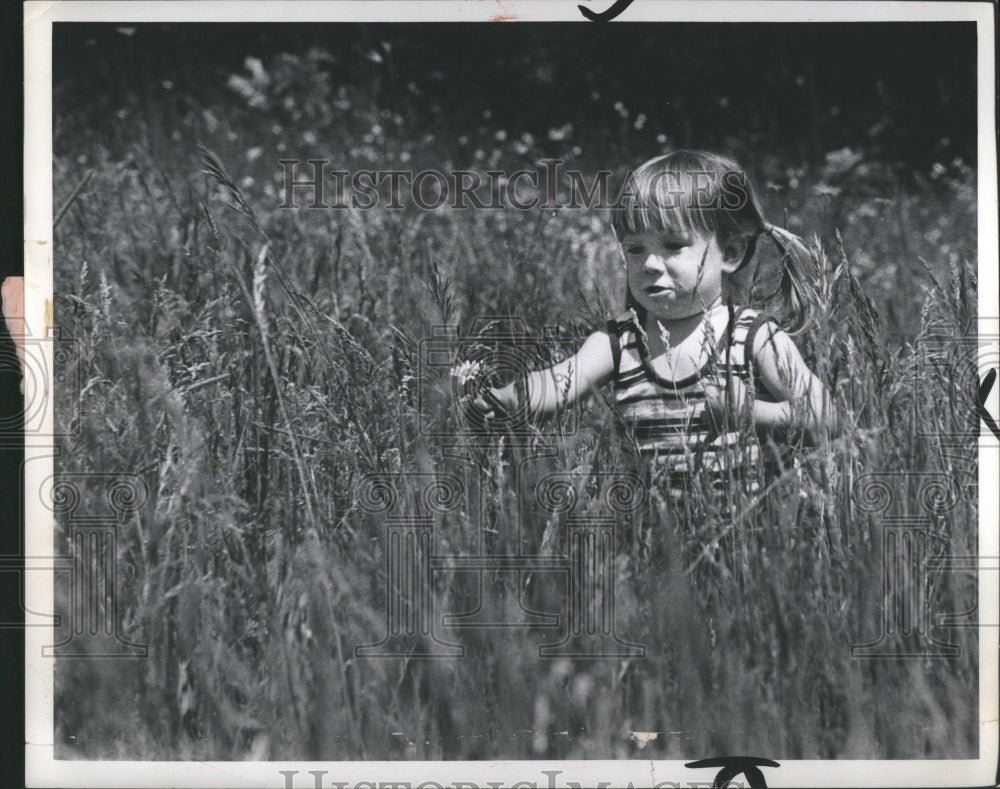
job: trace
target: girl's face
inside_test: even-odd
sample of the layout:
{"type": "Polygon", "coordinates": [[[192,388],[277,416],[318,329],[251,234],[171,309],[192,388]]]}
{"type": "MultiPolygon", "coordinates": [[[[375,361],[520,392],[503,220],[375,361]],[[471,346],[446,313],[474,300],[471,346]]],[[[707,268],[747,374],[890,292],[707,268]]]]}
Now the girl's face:
{"type": "Polygon", "coordinates": [[[642,232],[625,234],[622,241],[627,267],[628,286],[635,301],[653,316],[663,320],[678,320],[706,311],[719,302],[722,294],[722,274],[734,271],[740,261],[727,258],[719,247],[715,237],[694,232],[650,230],[642,232]]]}

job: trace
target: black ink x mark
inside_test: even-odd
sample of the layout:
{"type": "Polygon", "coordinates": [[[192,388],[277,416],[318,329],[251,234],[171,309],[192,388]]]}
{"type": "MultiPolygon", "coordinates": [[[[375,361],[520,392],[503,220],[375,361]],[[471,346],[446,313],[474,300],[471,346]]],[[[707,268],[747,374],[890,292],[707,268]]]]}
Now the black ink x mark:
{"type": "Polygon", "coordinates": [[[767,784],[758,766],[779,767],[778,762],[758,757],[749,757],[732,756],[710,758],[688,763],[684,766],[695,769],[717,767],[722,768],[716,776],[711,789],[724,789],[734,777],[741,774],[745,776],[751,789],[767,789],[767,784]]]}
{"type": "Polygon", "coordinates": [[[596,13],[581,5],[578,8],[586,19],[591,21],[600,22],[610,21],[618,16],[631,5],[634,0],[617,0],[607,11],[600,13],[596,13]]]}
{"type": "Polygon", "coordinates": [[[987,374],[984,380],[980,382],[976,400],[976,409],[978,414],[989,428],[996,438],[1000,439],[1000,427],[986,409],[986,402],[997,378],[997,370],[991,369],[987,374]]]}

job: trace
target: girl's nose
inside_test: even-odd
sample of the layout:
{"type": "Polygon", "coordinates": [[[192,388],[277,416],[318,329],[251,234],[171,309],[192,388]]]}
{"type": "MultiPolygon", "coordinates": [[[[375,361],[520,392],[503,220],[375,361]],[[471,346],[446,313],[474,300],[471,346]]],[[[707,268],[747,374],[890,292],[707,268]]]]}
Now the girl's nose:
{"type": "Polygon", "coordinates": [[[662,260],[655,254],[649,254],[644,263],[644,270],[651,273],[659,273],[663,272],[665,268],[662,260]]]}

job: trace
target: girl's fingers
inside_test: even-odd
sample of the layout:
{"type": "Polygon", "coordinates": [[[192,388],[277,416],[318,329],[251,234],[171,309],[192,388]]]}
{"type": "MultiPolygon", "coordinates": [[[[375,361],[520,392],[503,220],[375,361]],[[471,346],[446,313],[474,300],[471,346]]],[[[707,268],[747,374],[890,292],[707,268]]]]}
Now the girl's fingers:
{"type": "Polygon", "coordinates": [[[472,400],[469,407],[473,414],[480,420],[488,420],[496,418],[496,410],[486,402],[483,397],[479,396],[472,400]]]}
{"type": "Polygon", "coordinates": [[[507,409],[503,402],[499,399],[491,388],[486,388],[482,393],[482,398],[487,402],[495,414],[507,414],[507,409]]]}

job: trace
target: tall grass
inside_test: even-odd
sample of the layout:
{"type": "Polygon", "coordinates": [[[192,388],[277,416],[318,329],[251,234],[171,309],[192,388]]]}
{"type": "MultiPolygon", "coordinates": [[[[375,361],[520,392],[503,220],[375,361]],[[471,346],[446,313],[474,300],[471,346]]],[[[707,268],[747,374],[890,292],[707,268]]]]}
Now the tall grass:
{"type": "MultiPolygon", "coordinates": [[[[949,513],[931,522],[944,553],[974,553],[977,542],[976,444],[955,447],[934,438],[974,431],[967,372],[953,354],[922,341],[967,336],[975,331],[974,178],[960,161],[939,181],[900,178],[879,161],[859,163],[840,150],[794,174],[766,171],[761,181],[794,177],[799,186],[769,193],[772,211],[792,205],[786,222],[796,230],[817,229],[816,327],[802,340],[804,355],[833,395],[844,431],[793,451],[794,461],[764,495],[749,495],[735,484],[722,494],[691,498],[680,515],[652,489],[645,509],[617,524],[617,628],[623,639],[648,645],[646,660],[538,659],[538,647],[555,636],[543,628],[450,631],[442,637],[465,644],[465,658],[439,661],[357,659],[353,649],[383,636],[386,576],[384,524],[361,507],[355,491],[368,473],[457,473],[469,483],[470,503],[434,523],[434,550],[440,554],[491,552],[565,552],[565,524],[520,500],[511,469],[520,468],[523,492],[553,470],[581,478],[632,466],[604,397],[591,399],[579,419],[552,422],[554,455],[538,456],[498,435],[486,446],[463,440],[447,373],[420,375],[419,344],[437,323],[467,326],[476,315],[520,314],[535,331],[556,323],[570,340],[546,345],[541,365],[568,351],[579,332],[618,311],[623,286],[606,217],[585,210],[550,213],[280,210],[273,177],[245,144],[268,134],[275,115],[233,102],[229,121],[152,102],[170,121],[121,140],[74,135],[71,117],[57,135],[56,202],[91,167],[96,175],[56,230],[57,321],[79,349],[79,392],[60,391],[59,414],[81,414],[58,462],[61,470],[140,473],[151,491],[144,508],[119,531],[119,615],[122,635],[151,648],[145,661],[73,660],[56,664],[57,752],[64,757],[232,759],[418,759],[684,757],[743,752],[782,758],[961,758],[978,753],[977,645],[969,630],[953,636],[962,649],[957,659],[852,660],[850,646],[877,637],[883,605],[880,521],[859,509],[852,487],[862,475],[880,471],[941,472],[961,481],[964,493],[949,513]],[[458,437],[451,457],[418,427],[428,417],[458,437]],[[640,752],[631,731],[658,732],[640,752]],[[183,129],[176,141],[160,129],[183,129]]],[[[481,581],[487,606],[565,611],[565,587],[539,572],[516,584],[509,575],[485,572],[481,581]]],[[[456,571],[434,576],[437,615],[475,607],[480,577],[456,571]]],[[[386,150],[443,161],[445,141],[418,140],[390,127],[379,140],[386,150]]],[[[974,587],[952,577],[934,588],[934,610],[967,611],[974,587]]],[[[301,79],[315,64],[290,55],[279,63],[301,79]]],[[[341,134],[361,140],[375,106],[341,134]]],[[[349,163],[360,167],[371,154],[361,146],[349,163]]]]}

